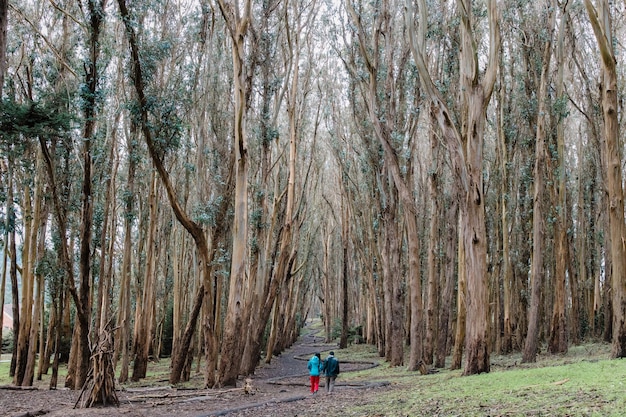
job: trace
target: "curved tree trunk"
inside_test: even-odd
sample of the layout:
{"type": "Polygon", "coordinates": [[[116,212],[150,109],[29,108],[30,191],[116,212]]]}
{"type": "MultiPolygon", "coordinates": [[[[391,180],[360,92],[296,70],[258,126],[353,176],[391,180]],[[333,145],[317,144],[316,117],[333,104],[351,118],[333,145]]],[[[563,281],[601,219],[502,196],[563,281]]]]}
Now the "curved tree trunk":
{"type": "MultiPolygon", "coordinates": [[[[148,101],[144,91],[144,84],[143,75],[136,36],[125,0],[118,0],[118,4],[125,26],[131,52],[133,81],[141,109],[141,126],[150,156],[167,193],[170,204],[179,223],[187,230],[194,240],[200,262],[202,286],[196,294],[192,311],[176,356],[172,360],[170,379],[170,383],[175,384],[179,382],[185,364],[204,298],[208,302],[213,302],[213,288],[211,284],[211,275],[209,246],[203,230],[198,224],[191,220],[180,204],[168,173],[163,162],[163,157],[155,146],[149,124],[147,109],[148,101]]],[[[208,319],[205,331],[209,333],[208,340],[215,341],[215,317],[211,315],[208,319]]],[[[210,357],[207,363],[207,373],[212,374],[216,367],[217,357],[210,357]]],[[[213,346],[208,350],[213,351],[213,346]]]]}

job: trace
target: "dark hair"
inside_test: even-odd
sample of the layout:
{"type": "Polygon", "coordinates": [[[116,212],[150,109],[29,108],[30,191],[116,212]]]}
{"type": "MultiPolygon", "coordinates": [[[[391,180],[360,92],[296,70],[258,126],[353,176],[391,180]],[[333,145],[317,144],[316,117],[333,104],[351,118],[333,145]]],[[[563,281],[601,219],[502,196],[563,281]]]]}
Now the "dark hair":
{"type": "Polygon", "coordinates": [[[316,352],[315,355],[316,357],[320,358],[320,356],[321,356],[319,352],[316,352]]]}
{"type": "Polygon", "coordinates": [[[334,351],[330,351],[329,354],[329,355],[334,356],[334,351]]]}

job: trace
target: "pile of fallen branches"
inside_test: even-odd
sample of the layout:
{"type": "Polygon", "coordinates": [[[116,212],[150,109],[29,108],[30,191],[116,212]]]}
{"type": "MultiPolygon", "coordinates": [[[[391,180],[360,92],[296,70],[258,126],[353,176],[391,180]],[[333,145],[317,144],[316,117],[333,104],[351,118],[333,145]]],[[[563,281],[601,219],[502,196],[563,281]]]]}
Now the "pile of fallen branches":
{"type": "Polygon", "coordinates": [[[91,358],[91,366],[83,389],[76,403],[74,408],[88,408],[96,406],[119,406],[119,401],[115,388],[115,376],[112,358],[113,350],[111,333],[105,330],[101,332],[97,346],[94,353],[91,358]]]}

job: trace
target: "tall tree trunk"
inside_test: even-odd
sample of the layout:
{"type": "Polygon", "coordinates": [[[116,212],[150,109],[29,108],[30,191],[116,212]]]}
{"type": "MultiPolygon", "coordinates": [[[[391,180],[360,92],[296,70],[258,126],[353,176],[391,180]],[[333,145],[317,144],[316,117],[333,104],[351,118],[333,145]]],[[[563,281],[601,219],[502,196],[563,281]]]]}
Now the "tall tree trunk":
{"type": "MultiPolygon", "coordinates": [[[[437,330],[442,328],[445,324],[441,322],[439,328],[437,326],[437,313],[440,309],[438,301],[439,299],[439,277],[437,265],[439,246],[439,224],[441,212],[439,195],[441,195],[439,174],[441,174],[439,159],[438,141],[433,130],[430,134],[431,138],[431,152],[432,164],[429,173],[429,191],[431,199],[431,212],[427,260],[428,276],[428,291],[426,323],[426,341],[424,347],[424,362],[429,365],[433,363],[433,359],[435,348],[435,341],[437,337],[437,330]]],[[[433,124],[433,129],[436,124],[436,119],[433,124]]]]}
{"type": "Polygon", "coordinates": [[[324,296],[323,303],[323,314],[325,334],[325,342],[327,343],[331,342],[332,322],[333,315],[332,314],[332,306],[334,302],[331,279],[330,280],[331,268],[330,264],[331,262],[332,238],[333,235],[332,230],[326,232],[326,238],[324,241],[324,259],[323,263],[324,267],[323,274],[323,292],[324,296]]]}
{"type": "MultiPolygon", "coordinates": [[[[50,359],[52,355],[54,347],[55,327],[56,329],[58,318],[55,306],[55,297],[57,296],[54,290],[50,291],[50,293],[52,300],[49,305],[49,316],[45,340],[45,344],[43,352],[40,351],[40,359],[37,380],[42,380],[42,375],[45,374],[47,375],[50,367],[50,359]]],[[[44,330],[44,325],[42,320],[42,330],[44,330]]]]}
{"type": "Polygon", "coordinates": [[[244,346],[238,341],[242,334],[245,304],[244,295],[248,264],[247,250],[248,228],[248,175],[249,159],[246,132],[246,107],[247,103],[246,88],[247,73],[245,66],[245,40],[251,18],[251,0],[246,0],[242,16],[238,6],[220,0],[219,5],[227,24],[231,39],[233,43],[232,48],[235,104],[234,145],[236,157],[235,164],[235,203],[233,225],[233,243],[228,301],[219,367],[218,386],[234,386],[239,372],[238,362],[244,346]]]}
{"type": "Polygon", "coordinates": [[[62,281],[55,286],[55,292],[53,306],[57,318],[55,321],[53,355],[54,355],[52,363],[52,372],[49,387],[52,390],[56,389],[58,381],[58,374],[60,359],[60,346],[63,333],[63,323],[61,311],[65,302],[65,287],[62,281]]]}
{"type": "Polygon", "coordinates": [[[384,272],[383,276],[386,328],[385,335],[385,357],[391,366],[399,366],[403,364],[404,358],[404,334],[403,305],[398,298],[399,294],[400,268],[400,236],[397,215],[397,197],[393,183],[388,177],[388,206],[383,216],[383,223],[385,232],[384,255],[384,272]]]}
{"type": "Polygon", "coordinates": [[[119,348],[115,350],[121,357],[121,366],[119,376],[120,383],[124,383],[128,380],[129,372],[130,315],[130,291],[132,256],[132,243],[134,208],[134,199],[135,159],[133,156],[135,153],[132,130],[129,136],[128,145],[129,149],[126,196],[124,200],[124,237],[120,284],[119,307],[119,312],[117,322],[118,332],[117,341],[119,341],[119,348]]]}
{"type": "Polygon", "coordinates": [[[83,135],[82,165],[83,169],[82,199],[80,241],[79,281],[80,285],[78,297],[79,301],[76,305],[77,327],[75,335],[78,339],[77,346],[77,365],[74,370],[77,374],[73,375],[68,371],[66,385],[70,383],[72,389],[78,389],[82,388],[87,378],[91,356],[91,350],[89,337],[91,314],[91,257],[93,214],[92,175],[92,144],[96,136],[97,96],[99,85],[99,70],[100,36],[105,16],[104,11],[106,0],[89,0],[89,58],[85,68],[85,82],[86,88],[83,100],[83,107],[85,121],[83,135]]]}
{"type": "Polygon", "coordinates": [[[415,35],[413,4],[407,0],[407,20],[410,45],[420,77],[421,84],[432,102],[433,109],[449,149],[458,187],[462,192],[460,210],[461,230],[465,253],[467,288],[466,356],[464,376],[489,371],[488,327],[487,256],[485,218],[485,202],[483,184],[483,138],[486,119],[486,109],[491,97],[497,74],[500,44],[499,19],[496,0],[487,1],[487,12],[489,28],[489,51],[486,68],[482,80],[479,79],[477,41],[474,37],[474,14],[471,0],[461,0],[457,2],[461,25],[460,78],[461,101],[460,111],[461,129],[452,124],[454,119],[432,79],[425,60],[425,36],[427,28],[427,9],[425,0],[419,0],[420,16],[419,33],[415,35]]]}
{"type": "Polygon", "coordinates": [[[457,310],[456,327],[453,352],[450,368],[452,370],[460,369],[462,365],[462,356],[466,338],[467,305],[466,294],[467,283],[466,276],[466,265],[465,260],[466,254],[464,246],[465,242],[462,238],[462,234],[459,219],[458,238],[457,246],[458,254],[458,269],[457,310]]]}
{"type": "MultiPolygon", "coordinates": [[[[383,148],[385,161],[402,205],[407,232],[409,271],[409,282],[411,294],[411,326],[410,330],[411,352],[408,368],[414,371],[423,354],[423,315],[420,261],[419,257],[420,251],[417,222],[417,208],[407,179],[403,176],[397,151],[391,144],[391,134],[396,130],[394,108],[383,111],[379,101],[380,94],[378,80],[383,75],[379,68],[386,68],[388,72],[384,74],[386,82],[385,88],[387,96],[393,93],[394,66],[392,60],[393,44],[390,36],[383,37],[386,44],[384,49],[387,54],[382,63],[378,54],[381,31],[374,31],[369,50],[361,20],[351,2],[346,2],[353,24],[358,28],[359,47],[369,77],[363,81],[369,115],[377,138],[383,148]]],[[[399,344],[398,339],[404,339],[404,331],[401,318],[402,298],[399,281],[400,273],[394,276],[392,309],[398,317],[387,317],[393,324],[395,333],[391,341],[396,351],[392,364],[399,365],[403,362],[403,346],[399,344]]],[[[388,1],[383,1],[376,25],[382,27],[385,33],[391,33],[391,24],[388,1]]],[[[351,70],[356,74],[356,68],[351,70]]],[[[395,248],[400,249],[399,245],[395,248]]]]}
{"type": "MultiPolygon", "coordinates": [[[[2,266],[2,275],[0,279],[0,317],[2,317],[0,320],[0,357],[2,353],[3,330],[4,312],[6,285],[7,269],[9,254],[9,231],[12,209],[12,201],[7,197],[6,204],[6,212],[4,227],[4,233],[3,235],[5,244],[3,245],[2,266]]],[[[7,173],[7,194],[12,196],[12,191],[9,191],[13,186],[12,170],[10,168],[13,165],[9,162],[9,169],[7,173]]]]}
{"type": "MultiPolygon", "coordinates": [[[[21,386],[33,386],[36,362],[37,344],[43,345],[43,329],[40,325],[43,323],[44,297],[45,288],[44,281],[44,277],[41,272],[34,269],[34,273],[36,280],[36,287],[33,288],[34,299],[34,308],[32,314],[31,327],[30,331],[28,353],[24,379],[21,386]]],[[[34,260],[38,264],[43,257],[45,247],[46,235],[46,220],[47,214],[44,207],[43,214],[37,212],[43,211],[40,207],[35,214],[35,221],[38,225],[37,227],[38,231],[36,239],[32,244],[36,247],[34,260]]]]}
{"type": "MultiPolygon", "coordinates": [[[[14,377],[16,373],[17,361],[17,350],[20,327],[19,296],[18,288],[17,265],[16,231],[14,227],[10,229],[9,235],[10,269],[10,273],[12,301],[13,329],[12,328],[13,338],[13,349],[10,366],[9,376],[14,377]]],[[[14,191],[11,185],[8,190],[7,200],[8,208],[8,217],[13,224],[15,224],[15,213],[13,205],[14,197],[14,191]]],[[[9,173],[11,176],[10,184],[12,184],[12,162],[9,160],[9,173]]]]}
{"type": "Polygon", "coordinates": [[[533,248],[531,282],[531,296],[528,317],[528,331],[523,353],[523,362],[535,362],[538,349],[541,304],[541,294],[544,283],[545,269],[544,261],[545,235],[546,226],[544,222],[546,213],[544,209],[545,180],[546,170],[549,163],[549,157],[546,142],[546,137],[549,130],[549,107],[547,90],[549,81],[549,74],[552,52],[552,43],[554,26],[556,21],[556,2],[552,0],[547,0],[546,9],[548,14],[546,39],[543,54],[541,74],[538,97],[537,121],[534,176],[533,215],[533,248]]]}
{"type": "Polygon", "coordinates": [[[600,0],[600,7],[598,11],[592,4],[590,0],[584,1],[597,40],[602,61],[602,107],[604,119],[604,131],[607,162],[607,187],[609,202],[609,217],[611,244],[612,270],[611,286],[613,319],[612,324],[612,346],[611,357],[616,358],[626,357],[626,251],[623,243],[625,238],[626,226],[624,218],[624,201],[622,183],[622,153],[619,132],[619,121],[618,90],[617,73],[615,53],[613,49],[613,38],[610,9],[608,0],[600,0]]]}
{"type": "Polygon", "coordinates": [[[498,140],[497,144],[498,156],[501,179],[500,184],[500,198],[502,242],[502,289],[503,295],[502,299],[503,311],[502,336],[500,345],[502,354],[510,353],[512,349],[512,323],[513,317],[512,312],[513,306],[512,293],[513,270],[511,264],[509,226],[508,185],[509,181],[508,166],[508,154],[506,137],[504,125],[504,102],[506,93],[504,86],[500,86],[500,96],[498,102],[498,140]]]}
{"type": "MultiPolygon", "coordinates": [[[[566,290],[567,266],[570,262],[567,235],[569,210],[567,200],[565,161],[564,115],[557,114],[557,134],[558,174],[556,191],[558,196],[557,207],[557,220],[555,226],[555,259],[556,263],[555,274],[554,299],[550,331],[550,340],[548,350],[552,353],[566,353],[568,349],[567,320],[565,315],[566,307],[566,290]]],[[[564,38],[566,22],[569,18],[567,8],[569,3],[565,3],[562,19],[559,29],[557,44],[557,62],[564,62],[565,57],[564,50],[564,38]]],[[[564,65],[559,65],[557,76],[557,100],[561,100],[564,96],[564,65]]],[[[575,281],[574,275],[570,274],[570,282],[575,281]]]]}
{"type": "Polygon", "coordinates": [[[339,345],[339,348],[343,349],[347,348],[348,342],[348,286],[349,240],[349,215],[347,206],[342,193],[342,260],[341,283],[341,304],[342,308],[341,321],[341,333],[339,345]]]}
{"type": "MultiPolygon", "coordinates": [[[[111,284],[111,275],[113,252],[113,242],[115,239],[115,221],[113,220],[111,243],[107,248],[109,227],[110,212],[113,205],[112,200],[115,193],[115,177],[117,173],[117,166],[114,171],[115,160],[116,138],[116,129],[112,129],[111,142],[109,144],[110,150],[105,173],[105,188],[104,209],[102,230],[100,242],[101,250],[98,287],[98,298],[96,304],[97,308],[95,322],[98,329],[98,338],[106,328],[109,321],[110,290],[111,284]]],[[[117,126],[119,122],[121,113],[119,111],[115,118],[114,125],[117,126]]]]}
{"type": "MultiPolygon", "coordinates": [[[[436,350],[435,365],[438,368],[444,368],[446,358],[448,355],[448,340],[450,332],[450,318],[453,305],[453,300],[456,272],[455,261],[458,248],[458,203],[455,197],[450,199],[449,206],[446,213],[446,220],[447,226],[445,232],[445,262],[443,262],[443,266],[445,277],[445,284],[441,300],[438,319],[439,327],[436,350]]],[[[459,291],[463,288],[459,285],[459,291]]],[[[461,310],[457,309],[461,315],[461,310]]]]}
{"type": "MultiPolygon", "coordinates": [[[[32,188],[28,184],[24,186],[23,194],[24,198],[23,202],[24,222],[24,242],[22,246],[22,257],[21,280],[22,286],[20,308],[20,322],[19,335],[17,344],[14,348],[17,352],[17,357],[15,373],[13,382],[17,386],[21,386],[24,382],[29,346],[29,341],[31,329],[33,309],[33,289],[35,282],[34,266],[36,253],[36,242],[39,225],[35,223],[40,221],[39,216],[40,204],[41,206],[40,195],[41,190],[37,185],[34,200],[31,197],[32,188]]],[[[34,182],[39,182],[36,177],[34,182]]],[[[39,169],[36,169],[36,176],[39,169]]]]}
{"type": "Polygon", "coordinates": [[[158,222],[158,189],[157,179],[153,171],[151,175],[148,204],[149,204],[149,217],[147,243],[146,246],[145,274],[142,287],[142,297],[141,308],[137,310],[139,313],[137,317],[137,332],[135,336],[135,354],[133,364],[133,374],[130,380],[135,381],[146,377],[149,352],[151,347],[152,337],[151,329],[152,329],[156,272],[155,262],[157,247],[156,226],[158,222]]]}

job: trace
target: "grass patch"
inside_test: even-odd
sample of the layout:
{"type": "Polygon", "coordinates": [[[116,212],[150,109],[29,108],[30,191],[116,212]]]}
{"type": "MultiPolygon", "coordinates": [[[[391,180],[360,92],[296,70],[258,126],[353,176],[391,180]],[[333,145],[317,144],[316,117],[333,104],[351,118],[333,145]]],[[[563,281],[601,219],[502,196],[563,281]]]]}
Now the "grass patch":
{"type": "MultiPolygon", "coordinates": [[[[0,385],[13,385],[13,378],[9,376],[10,370],[11,354],[4,353],[0,357],[0,385]]],[[[40,388],[47,389],[49,386],[52,373],[52,366],[49,367],[48,374],[42,375],[42,380],[36,380],[38,367],[35,368],[35,380],[32,385],[40,388]]],[[[60,364],[58,371],[59,373],[57,387],[63,387],[67,373],[67,368],[66,364],[60,364]]]]}
{"type": "MultiPolygon", "coordinates": [[[[345,415],[364,416],[565,416],[622,416],[626,407],[626,360],[608,360],[608,347],[604,345],[587,345],[580,347],[573,347],[567,355],[542,355],[535,364],[521,364],[521,356],[493,356],[491,373],[464,377],[461,370],[452,371],[445,369],[435,374],[423,376],[417,372],[408,372],[405,367],[390,368],[386,363],[374,368],[341,376],[343,381],[390,381],[390,389],[369,392],[371,398],[365,404],[350,406],[343,410],[345,415]]],[[[352,359],[352,347],[341,352],[342,357],[352,359]]],[[[364,357],[358,347],[355,356],[364,357]]]]}
{"type": "Polygon", "coordinates": [[[9,377],[10,367],[10,362],[11,356],[7,354],[2,354],[4,355],[0,355],[0,385],[10,385],[12,382],[12,378],[9,377]]]}

